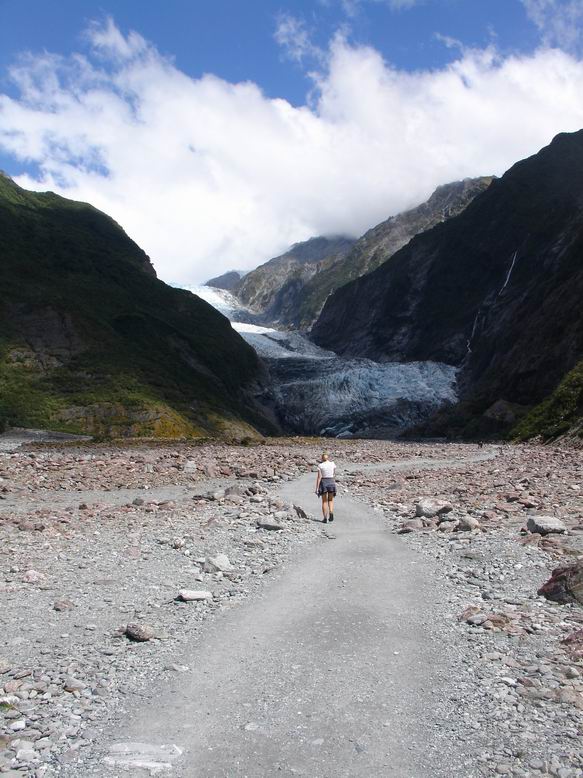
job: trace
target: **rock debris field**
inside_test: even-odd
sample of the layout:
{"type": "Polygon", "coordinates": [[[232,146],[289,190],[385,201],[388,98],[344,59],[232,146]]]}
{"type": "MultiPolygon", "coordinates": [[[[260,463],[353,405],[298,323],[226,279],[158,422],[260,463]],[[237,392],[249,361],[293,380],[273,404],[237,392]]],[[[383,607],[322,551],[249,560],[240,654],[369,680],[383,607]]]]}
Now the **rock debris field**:
{"type": "MultiPolygon", "coordinates": [[[[465,776],[583,776],[583,569],[583,526],[582,451],[568,448],[362,441],[274,440],[258,446],[199,445],[94,445],[87,442],[42,444],[5,437],[0,443],[0,774],[42,777],[136,774],[172,770],[172,754],[147,764],[110,760],[110,770],[100,774],[113,723],[118,730],[124,711],[136,708],[145,694],[190,670],[187,646],[224,612],[268,590],[283,569],[293,576],[294,562],[314,546],[331,542],[330,526],[321,525],[316,497],[308,507],[281,499],[283,488],[314,468],[323,447],[331,446],[338,469],[337,521],[342,522],[342,497],[350,497],[372,506],[385,527],[423,563],[437,567],[440,576],[438,626],[446,657],[449,641],[463,648],[453,718],[449,718],[447,735],[467,756],[465,776]]],[[[391,597],[391,569],[387,569],[386,596],[391,597]]]]}

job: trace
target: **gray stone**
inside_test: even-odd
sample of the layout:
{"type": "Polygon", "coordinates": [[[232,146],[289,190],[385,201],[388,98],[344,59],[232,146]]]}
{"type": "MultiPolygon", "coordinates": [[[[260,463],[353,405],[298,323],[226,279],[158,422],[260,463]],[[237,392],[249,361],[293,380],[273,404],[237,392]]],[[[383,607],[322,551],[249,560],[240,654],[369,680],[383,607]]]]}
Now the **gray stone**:
{"type": "Polygon", "coordinates": [[[185,602],[200,601],[212,599],[212,593],[208,591],[202,590],[195,590],[181,589],[178,594],[178,599],[179,599],[185,602]]]}
{"type": "Polygon", "coordinates": [[[84,690],[87,684],[71,676],[67,676],[64,683],[64,687],[65,691],[71,692],[84,690]]]}
{"type": "Polygon", "coordinates": [[[207,558],[203,565],[204,572],[212,573],[221,572],[230,572],[235,569],[228,558],[225,554],[217,554],[216,556],[207,558]]]}
{"type": "Polygon", "coordinates": [[[267,520],[257,520],[257,526],[262,529],[273,531],[279,531],[284,530],[282,526],[273,521],[267,520]]]}
{"type": "Polygon", "coordinates": [[[480,523],[475,517],[469,516],[459,516],[458,519],[457,528],[456,526],[457,531],[471,531],[475,530],[480,529],[480,523]]]}
{"type": "Polygon", "coordinates": [[[53,607],[54,610],[60,612],[64,611],[69,610],[75,607],[75,604],[71,601],[67,599],[62,599],[54,602],[53,607]]]}
{"type": "Polygon", "coordinates": [[[429,518],[451,512],[453,509],[453,505],[449,502],[444,500],[433,498],[423,498],[416,503],[416,516],[429,518]]]}
{"type": "Polygon", "coordinates": [[[131,640],[135,642],[146,642],[155,637],[155,633],[151,626],[143,624],[131,623],[126,626],[125,635],[131,640]]]}
{"type": "Polygon", "coordinates": [[[105,764],[114,767],[120,767],[126,770],[146,770],[153,774],[164,771],[171,770],[173,765],[182,754],[182,750],[174,744],[168,744],[160,745],[145,743],[128,742],[115,744],[110,747],[108,755],[103,760],[105,764]]]}
{"type": "Polygon", "coordinates": [[[567,528],[562,521],[554,517],[537,515],[539,516],[530,516],[527,521],[527,529],[532,533],[537,533],[543,535],[554,533],[562,534],[567,531],[567,528]]]}
{"type": "Polygon", "coordinates": [[[300,519],[309,519],[309,514],[300,506],[295,504],[294,503],[293,508],[300,519]]]}

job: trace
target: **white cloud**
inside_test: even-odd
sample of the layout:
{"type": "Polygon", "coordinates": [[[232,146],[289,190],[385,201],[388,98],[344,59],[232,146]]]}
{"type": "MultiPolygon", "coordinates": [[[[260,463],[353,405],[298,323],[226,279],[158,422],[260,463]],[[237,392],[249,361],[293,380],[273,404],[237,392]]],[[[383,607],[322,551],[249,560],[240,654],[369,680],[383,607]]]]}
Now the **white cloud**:
{"type": "Polygon", "coordinates": [[[577,51],[581,45],[583,33],[583,0],[522,0],[528,16],[541,32],[542,39],[545,45],[558,47],[567,51],[577,51]]]}
{"type": "Polygon", "coordinates": [[[320,60],[324,58],[324,52],[317,46],[313,43],[312,38],[303,20],[288,13],[279,16],[274,37],[277,43],[282,47],[289,58],[301,64],[305,59],[313,59],[320,60]]]}
{"type": "Polygon", "coordinates": [[[38,182],[23,176],[21,183],[35,189],[50,188],[72,198],[86,200],[112,215],[150,253],[161,278],[189,283],[234,267],[247,269],[285,249],[290,243],[318,234],[358,234],[384,218],[427,197],[437,184],[467,176],[503,172],[509,165],[546,144],[555,133],[583,127],[583,63],[561,50],[540,50],[531,55],[499,58],[494,49],[460,52],[458,59],[444,69],[409,73],[391,68],[373,48],[351,46],[343,37],[334,38],[320,74],[314,75],[314,104],[296,107],[281,99],[268,99],[254,83],[231,84],[210,74],[196,79],[185,75],[136,34],[125,39],[112,24],[90,30],[93,51],[86,57],[27,56],[12,72],[20,97],[0,96],[0,146],[20,159],[36,161],[42,173],[38,182]]]}

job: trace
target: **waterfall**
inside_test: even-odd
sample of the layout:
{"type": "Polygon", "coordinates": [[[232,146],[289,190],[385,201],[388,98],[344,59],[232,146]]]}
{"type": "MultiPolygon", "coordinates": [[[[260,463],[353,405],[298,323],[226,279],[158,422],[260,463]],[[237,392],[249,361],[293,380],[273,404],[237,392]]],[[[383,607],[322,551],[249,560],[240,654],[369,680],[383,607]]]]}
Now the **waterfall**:
{"type": "Polygon", "coordinates": [[[518,251],[515,251],[512,258],[510,266],[508,271],[503,285],[497,295],[500,296],[509,283],[518,255],[518,251]]]}

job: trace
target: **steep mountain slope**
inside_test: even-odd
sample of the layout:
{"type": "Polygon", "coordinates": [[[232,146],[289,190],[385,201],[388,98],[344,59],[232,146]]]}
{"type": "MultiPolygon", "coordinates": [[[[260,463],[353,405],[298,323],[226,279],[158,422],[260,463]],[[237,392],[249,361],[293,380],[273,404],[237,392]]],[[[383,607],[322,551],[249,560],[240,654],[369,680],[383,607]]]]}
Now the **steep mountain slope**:
{"type": "MultiPolygon", "coordinates": [[[[464,420],[472,418],[471,430],[479,434],[482,429],[474,420],[498,400],[527,407],[543,401],[583,355],[583,131],[558,136],[538,154],[513,166],[501,179],[496,180],[459,215],[418,236],[375,271],[343,287],[329,298],[313,331],[314,342],[342,354],[356,354],[382,361],[436,360],[461,367],[459,385],[463,398],[464,420]]],[[[498,417],[496,424],[484,423],[483,429],[502,429],[511,422],[498,417]]]]}
{"type": "Polygon", "coordinates": [[[294,245],[284,254],[268,261],[246,275],[238,286],[233,290],[243,304],[250,307],[262,315],[266,321],[292,324],[295,320],[306,282],[323,268],[335,263],[346,255],[355,241],[345,237],[318,237],[294,245]]]}
{"type": "Polygon", "coordinates": [[[244,274],[239,271],[232,270],[221,275],[208,280],[204,285],[207,286],[228,291],[231,291],[238,287],[242,279],[244,274]]]}
{"type": "Polygon", "coordinates": [[[345,284],[372,271],[386,261],[416,235],[460,213],[480,193],[490,185],[493,177],[482,177],[454,182],[438,187],[427,201],[416,207],[392,217],[371,229],[360,238],[345,257],[324,268],[306,282],[294,324],[304,328],[310,327],[316,320],[328,296],[345,284]]]}
{"type": "Polygon", "coordinates": [[[227,319],[191,293],[168,286],[157,279],[147,256],[112,219],[87,204],[69,201],[54,194],[25,192],[6,176],[0,175],[0,419],[14,425],[35,426],[96,433],[175,436],[238,432],[249,434],[250,424],[267,424],[248,402],[247,393],[260,376],[261,367],[254,351],[233,331],[227,319]]]}

